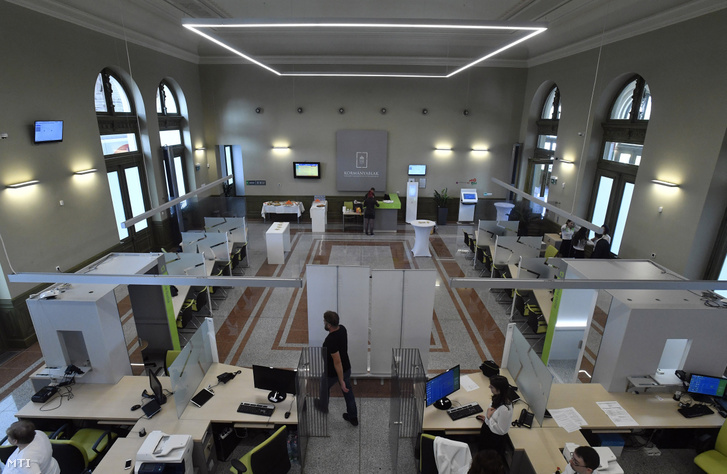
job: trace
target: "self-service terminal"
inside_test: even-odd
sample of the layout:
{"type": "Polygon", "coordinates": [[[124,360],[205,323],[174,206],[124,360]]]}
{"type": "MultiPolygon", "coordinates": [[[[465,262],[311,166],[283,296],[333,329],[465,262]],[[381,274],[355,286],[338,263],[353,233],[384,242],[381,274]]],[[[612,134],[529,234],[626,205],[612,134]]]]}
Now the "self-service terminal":
{"type": "Polygon", "coordinates": [[[460,194],[460,201],[458,222],[473,222],[477,200],[477,189],[461,189],[460,194]]]}

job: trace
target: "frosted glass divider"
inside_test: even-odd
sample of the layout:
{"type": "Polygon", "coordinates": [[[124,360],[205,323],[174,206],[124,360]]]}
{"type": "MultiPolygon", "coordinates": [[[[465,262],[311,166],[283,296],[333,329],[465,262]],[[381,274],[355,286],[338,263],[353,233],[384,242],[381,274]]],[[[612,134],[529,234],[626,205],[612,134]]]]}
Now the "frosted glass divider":
{"type": "Polygon", "coordinates": [[[372,293],[375,297],[371,304],[371,337],[370,370],[372,375],[391,375],[391,359],[392,349],[397,349],[401,347],[402,308],[403,303],[404,275],[403,270],[372,270],[372,293]]]}

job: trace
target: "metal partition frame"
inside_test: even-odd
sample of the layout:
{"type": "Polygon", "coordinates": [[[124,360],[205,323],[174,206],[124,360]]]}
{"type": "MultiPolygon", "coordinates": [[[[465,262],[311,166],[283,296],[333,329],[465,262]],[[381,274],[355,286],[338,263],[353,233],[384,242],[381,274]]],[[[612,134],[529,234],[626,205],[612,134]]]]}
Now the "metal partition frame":
{"type": "Polygon", "coordinates": [[[392,349],[391,392],[389,431],[391,451],[391,461],[395,472],[402,472],[399,468],[406,458],[399,455],[400,448],[405,448],[404,453],[411,455],[414,451],[417,441],[422,429],[423,419],[423,413],[425,406],[425,394],[426,374],[418,349],[412,348],[392,349]]]}
{"type": "Polygon", "coordinates": [[[322,347],[306,347],[301,350],[297,371],[297,397],[298,433],[300,464],[304,466],[309,437],[328,437],[327,415],[315,408],[314,401],[320,397],[321,381],[325,374],[326,349],[322,347]]]}

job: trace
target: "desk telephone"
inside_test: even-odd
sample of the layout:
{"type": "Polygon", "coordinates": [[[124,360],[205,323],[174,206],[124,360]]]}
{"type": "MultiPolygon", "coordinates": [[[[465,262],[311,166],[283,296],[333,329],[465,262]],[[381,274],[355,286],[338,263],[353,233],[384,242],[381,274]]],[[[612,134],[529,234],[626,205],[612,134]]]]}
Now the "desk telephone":
{"type": "Polygon", "coordinates": [[[521,412],[517,421],[512,422],[512,426],[531,428],[533,423],[534,418],[534,414],[529,412],[527,409],[523,408],[521,412]]]}

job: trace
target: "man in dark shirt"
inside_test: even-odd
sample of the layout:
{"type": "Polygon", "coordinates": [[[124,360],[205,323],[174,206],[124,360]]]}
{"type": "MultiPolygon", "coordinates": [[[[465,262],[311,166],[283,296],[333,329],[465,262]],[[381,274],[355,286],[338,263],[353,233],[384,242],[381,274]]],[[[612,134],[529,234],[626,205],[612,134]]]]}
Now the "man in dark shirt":
{"type": "Polygon", "coordinates": [[[323,344],[327,355],[327,375],[322,379],[321,388],[321,395],[318,408],[327,413],[328,408],[330,387],[338,382],[341,388],[346,403],[347,413],[343,413],[343,418],[348,421],[354,426],[358,426],[357,408],[350,381],[351,367],[348,352],[347,332],[345,327],[339,324],[339,315],[333,311],[325,311],[324,316],[324,327],[329,333],[323,344]]]}

